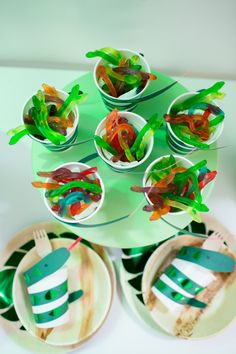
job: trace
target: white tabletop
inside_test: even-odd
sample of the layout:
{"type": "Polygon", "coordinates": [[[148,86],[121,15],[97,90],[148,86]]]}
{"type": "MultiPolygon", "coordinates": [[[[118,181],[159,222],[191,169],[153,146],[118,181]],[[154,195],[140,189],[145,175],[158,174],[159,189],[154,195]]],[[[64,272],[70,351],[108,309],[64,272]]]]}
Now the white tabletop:
{"type": "MultiPolygon", "coordinates": [[[[30,95],[38,89],[44,81],[58,88],[62,87],[83,73],[69,70],[10,68],[0,67],[0,105],[1,109],[0,128],[0,144],[1,148],[0,161],[0,183],[1,187],[0,210],[0,250],[4,248],[9,239],[19,230],[31,224],[51,219],[40,195],[30,184],[32,180],[31,153],[31,143],[29,139],[25,138],[15,146],[9,146],[6,131],[20,124],[21,111],[24,103],[30,95]]],[[[124,301],[118,282],[118,291],[110,315],[103,327],[95,337],[78,351],[85,354],[93,354],[98,353],[107,354],[130,353],[142,354],[146,352],[158,352],[162,354],[174,352],[178,354],[197,354],[212,350],[217,354],[225,353],[230,354],[234,352],[233,346],[236,327],[236,323],[231,324],[225,331],[211,338],[194,342],[173,338],[167,335],[155,332],[135,317],[124,301]]],[[[208,202],[212,215],[216,217],[223,223],[236,235],[236,225],[235,221],[236,209],[236,190],[235,186],[236,174],[235,162],[236,158],[235,140],[236,116],[235,102],[236,96],[236,81],[227,81],[224,90],[227,95],[221,105],[226,114],[224,131],[220,139],[219,146],[229,146],[219,150],[219,171],[214,190],[208,202]]],[[[12,354],[32,353],[32,349],[28,349],[23,345],[16,344],[1,327],[0,330],[1,353],[12,354]]],[[[181,77],[178,80],[190,90],[195,90],[209,86],[217,80],[181,77]]],[[[39,352],[35,346],[35,353],[39,352]]]]}

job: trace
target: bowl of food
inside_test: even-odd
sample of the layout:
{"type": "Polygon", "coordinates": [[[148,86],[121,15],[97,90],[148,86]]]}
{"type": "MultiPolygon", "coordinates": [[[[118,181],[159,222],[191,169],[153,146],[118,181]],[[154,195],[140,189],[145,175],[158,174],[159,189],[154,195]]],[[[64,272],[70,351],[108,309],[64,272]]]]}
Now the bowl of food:
{"type": "Polygon", "coordinates": [[[132,186],[131,189],[134,192],[144,193],[145,197],[148,202],[143,208],[144,211],[152,213],[150,220],[153,221],[158,220],[163,216],[169,214],[184,213],[188,213],[194,221],[201,222],[199,212],[206,212],[210,209],[203,203],[202,193],[201,192],[204,187],[215,178],[217,171],[210,171],[207,167],[207,161],[203,160],[194,165],[191,161],[181,156],[175,155],[167,155],[158,158],[149,165],[144,174],[142,186],[132,186]]]}
{"type": "Polygon", "coordinates": [[[154,140],[153,136],[156,130],[161,126],[163,119],[158,117],[157,115],[153,115],[148,122],[143,118],[137,114],[125,111],[120,112],[116,109],[115,109],[107,115],[99,124],[95,132],[94,140],[96,149],[99,155],[109,166],[118,171],[126,171],[137,167],[147,160],[151,153],[153,148],[154,140]]]}
{"type": "Polygon", "coordinates": [[[44,201],[46,206],[52,215],[57,219],[68,224],[74,224],[82,222],[91,218],[100,210],[103,204],[105,195],[105,189],[102,180],[97,171],[97,167],[91,167],[85,164],[78,162],[73,162],[69,163],[65,163],[52,171],[42,172],[38,172],[37,175],[41,177],[46,178],[45,182],[38,181],[32,182],[32,185],[37,188],[44,188],[44,201]]]}
{"type": "Polygon", "coordinates": [[[99,59],[95,66],[93,76],[95,84],[100,93],[105,105],[109,111],[117,107],[120,110],[133,110],[138,103],[138,100],[148,87],[151,80],[155,80],[156,76],[151,73],[149,65],[143,55],[132,50],[125,49],[104,48],[89,52],[85,55],[89,58],[99,57],[99,59]]]}
{"type": "Polygon", "coordinates": [[[24,106],[22,114],[22,125],[9,131],[8,133],[11,137],[9,144],[12,145],[18,142],[23,136],[27,135],[35,141],[42,144],[51,151],[63,151],[69,148],[77,138],[77,132],[79,120],[79,113],[77,105],[86,99],[87,95],[82,93],[79,88],[79,85],[75,85],[69,94],[64,91],[58,90],[48,85],[43,84],[43,90],[38,90],[38,92],[27,100],[24,106]]]}
{"type": "Polygon", "coordinates": [[[173,100],[168,109],[167,113],[164,117],[167,124],[167,141],[171,149],[175,152],[182,154],[186,154],[198,149],[209,149],[210,145],[217,141],[223,130],[224,113],[214,101],[215,100],[224,98],[224,93],[219,91],[225,82],[218,82],[210,88],[202,90],[199,92],[190,92],[182,94],[173,100]]]}

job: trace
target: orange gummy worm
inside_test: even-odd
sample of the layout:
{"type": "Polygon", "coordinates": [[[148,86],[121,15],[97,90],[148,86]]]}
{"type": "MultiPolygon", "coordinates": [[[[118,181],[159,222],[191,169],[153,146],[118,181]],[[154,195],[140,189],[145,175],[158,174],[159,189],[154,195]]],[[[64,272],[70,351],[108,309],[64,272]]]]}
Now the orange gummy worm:
{"type": "Polygon", "coordinates": [[[164,205],[164,207],[160,209],[154,211],[151,216],[149,220],[152,221],[159,220],[161,216],[162,216],[166,214],[170,211],[170,206],[166,205],[164,205]]]}
{"type": "Polygon", "coordinates": [[[112,82],[106,72],[106,70],[104,66],[100,65],[99,67],[98,65],[97,72],[98,78],[102,78],[106,84],[110,93],[113,97],[117,97],[117,93],[115,88],[112,82]]]}
{"type": "Polygon", "coordinates": [[[177,173],[186,171],[186,168],[185,168],[181,166],[176,166],[178,167],[173,168],[169,175],[166,175],[168,176],[164,178],[155,183],[155,187],[163,188],[165,187],[172,182],[174,178],[177,173]]]}
{"type": "Polygon", "coordinates": [[[45,93],[49,95],[56,96],[58,97],[59,94],[57,90],[53,87],[47,84],[43,83],[42,86],[43,88],[45,93]]]}
{"type": "Polygon", "coordinates": [[[56,183],[46,182],[35,181],[31,183],[33,184],[32,185],[36,188],[39,188],[54,189],[61,187],[61,184],[56,183]]]}

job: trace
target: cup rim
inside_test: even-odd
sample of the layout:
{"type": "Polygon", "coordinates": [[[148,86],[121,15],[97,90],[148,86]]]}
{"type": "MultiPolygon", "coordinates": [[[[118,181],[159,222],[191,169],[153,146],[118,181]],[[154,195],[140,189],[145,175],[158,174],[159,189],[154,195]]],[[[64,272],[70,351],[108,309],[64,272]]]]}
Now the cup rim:
{"type": "MultiPolygon", "coordinates": [[[[96,77],[96,74],[97,68],[103,59],[101,57],[96,63],[94,67],[93,74],[93,78],[96,86],[101,94],[105,96],[108,99],[112,98],[113,101],[119,103],[119,97],[114,97],[110,95],[109,95],[101,89],[101,88],[98,84],[96,77]]],[[[138,55],[141,59],[145,65],[148,73],[151,73],[151,70],[149,65],[144,56],[140,55],[138,52],[128,49],[119,48],[118,50],[124,52],[124,51],[129,52],[134,55],[138,55]]],[[[139,92],[136,95],[132,96],[132,100],[133,99],[140,97],[150,84],[150,80],[148,80],[144,88],[139,92]]],[[[129,101],[131,99],[129,98],[121,98],[123,102],[123,100],[125,100],[129,101]]]]}
{"type": "MultiPolygon", "coordinates": [[[[203,142],[209,145],[210,145],[217,141],[221,134],[223,130],[224,124],[224,120],[219,124],[218,124],[214,139],[211,137],[207,140],[203,142]]],[[[188,96],[192,96],[197,94],[200,92],[194,91],[188,91],[190,92],[186,92],[176,97],[170,104],[167,110],[167,114],[169,114],[173,105],[180,99],[183,97],[188,96]]],[[[195,146],[184,142],[178,137],[176,135],[172,129],[171,124],[168,122],[166,122],[167,128],[169,130],[170,134],[174,136],[175,139],[179,142],[184,143],[187,148],[196,148],[195,146]]],[[[214,105],[218,106],[217,104],[214,105]]]]}
{"type": "MultiPolygon", "coordinates": [[[[147,160],[151,153],[153,149],[154,143],[154,137],[152,136],[148,143],[147,151],[144,157],[139,161],[130,162],[126,165],[124,166],[120,166],[117,161],[117,163],[115,163],[105,157],[101,152],[102,148],[99,147],[95,141],[94,142],[95,147],[98,154],[101,159],[106,163],[115,169],[123,171],[128,170],[135,168],[139,166],[147,160]]],[[[147,122],[143,117],[133,112],[125,111],[119,111],[119,115],[123,115],[124,117],[128,119],[127,115],[128,116],[133,117],[137,119],[145,125],[147,122]]],[[[105,121],[107,116],[101,120],[96,129],[94,134],[99,136],[101,137],[100,133],[99,132],[105,121]]]]}
{"type": "MultiPolygon", "coordinates": [[[[179,160],[183,161],[190,167],[194,165],[192,162],[183,156],[175,154],[166,154],[168,155],[163,155],[153,161],[147,168],[144,174],[142,182],[143,187],[147,186],[146,185],[147,178],[150,171],[155,164],[163,158],[168,157],[171,155],[175,158],[179,160]]],[[[179,210],[181,211],[172,212],[168,212],[167,215],[176,215],[187,214],[185,213],[187,212],[179,210]]],[[[153,205],[153,204],[147,195],[147,193],[144,193],[146,199],[149,204],[153,205]]]]}
{"type": "MultiPolygon", "coordinates": [[[[64,143],[57,145],[54,144],[47,139],[41,140],[37,138],[33,135],[32,134],[28,134],[29,137],[35,141],[36,141],[44,145],[51,146],[56,146],[60,147],[64,145],[71,137],[74,133],[78,126],[80,117],[79,112],[79,110],[77,104],[73,110],[73,111],[75,115],[75,120],[74,125],[72,129],[69,134],[66,134],[66,140],[64,143]]],[[[25,124],[24,119],[24,113],[26,105],[31,101],[34,94],[37,94],[35,93],[34,93],[26,100],[23,106],[21,117],[22,123],[25,124]]],[[[59,93],[66,96],[66,98],[70,95],[65,91],[57,89],[56,89],[59,93]]]]}
{"type": "MultiPolygon", "coordinates": [[[[95,215],[101,208],[104,202],[105,196],[105,187],[103,182],[98,172],[95,172],[94,175],[99,179],[101,186],[102,189],[101,198],[99,202],[98,206],[92,213],[85,217],[78,220],[66,218],[60,216],[52,210],[50,206],[47,198],[45,195],[46,189],[43,189],[43,195],[44,203],[50,212],[55,218],[64,223],[77,224],[85,221],[89,219],[95,215]]],[[[75,162],[71,161],[73,162],[68,162],[60,165],[53,170],[58,169],[64,167],[70,167],[68,166],[74,165],[86,167],[86,169],[87,169],[92,167],[88,165],[80,162],[75,162]]],[[[47,177],[46,182],[46,183],[50,181],[52,179],[47,177]]]]}

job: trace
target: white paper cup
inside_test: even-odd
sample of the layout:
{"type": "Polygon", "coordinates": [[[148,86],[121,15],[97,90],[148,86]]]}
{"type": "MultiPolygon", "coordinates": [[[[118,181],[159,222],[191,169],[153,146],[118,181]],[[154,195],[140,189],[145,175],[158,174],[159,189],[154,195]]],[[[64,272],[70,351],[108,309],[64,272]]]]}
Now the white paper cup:
{"type": "MultiPolygon", "coordinates": [[[[88,176],[90,177],[94,176],[94,177],[99,179],[100,181],[101,186],[102,190],[101,199],[97,202],[92,202],[90,206],[78,215],[77,215],[73,218],[72,218],[65,216],[61,217],[55,212],[51,209],[51,205],[48,199],[45,195],[45,194],[47,190],[45,188],[44,191],[44,202],[46,206],[50,212],[54,217],[62,222],[70,224],[76,224],[80,222],[82,222],[91,218],[100,210],[103,204],[105,196],[105,188],[101,178],[99,174],[97,172],[88,176]]],[[[73,172],[78,172],[83,171],[91,167],[87,165],[79,162],[73,162],[69,163],[66,163],[61,165],[54,169],[62,168],[63,167],[67,168],[73,172]]],[[[53,181],[49,178],[45,181],[47,182],[51,182],[53,181]]]]}
{"type": "MultiPolygon", "coordinates": [[[[126,110],[130,111],[134,109],[137,105],[137,102],[135,103],[130,102],[130,99],[139,99],[143,94],[146,90],[149,85],[150,81],[148,80],[144,88],[139,92],[131,97],[124,99],[126,98],[119,98],[113,97],[109,95],[105,92],[103,91],[98,82],[96,73],[98,65],[107,65],[107,62],[103,59],[99,59],[95,66],[93,74],[94,81],[96,86],[100,93],[104,103],[106,107],[109,111],[111,111],[115,108],[117,108],[122,111],[122,110],[126,110]]],[[[129,58],[134,55],[138,55],[140,59],[140,65],[142,65],[142,70],[148,73],[152,73],[151,72],[149,65],[144,57],[144,56],[139,53],[132,50],[126,49],[119,49],[119,51],[125,56],[123,57],[129,58]]]]}
{"type": "MultiPolygon", "coordinates": [[[[180,154],[186,154],[190,153],[195,150],[198,148],[190,144],[188,144],[184,142],[177,136],[176,135],[172,129],[171,124],[167,122],[166,124],[167,128],[167,141],[172,151],[173,151],[180,154]]],[[[188,92],[179,96],[173,100],[169,107],[166,114],[170,114],[172,108],[176,103],[180,103],[193,96],[199,93],[197,92],[188,92]]],[[[210,136],[210,139],[202,142],[209,145],[210,145],[214,143],[220,136],[223,130],[224,122],[221,122],[216,128],[215,132],[210,136]]],[[[215,114],[211,114],[208,119],[211,120],[215,118],[215,114]]],[[[195,114],[202,114],[202,110],[197,110],[196,109],[195,114]]],[[[188,112],[187,110],[182,112],[182,113],[187,114],[188,112]]]]}
{"type": "MultiPolygon", "coordinates": [[[[110,159],[113,155],[106,150],[99,147],[94,141],[97,152],[102,159],[106,163],[110,166],[115,170],[120,172],[130,170],[139,166],[145,161],[147,160],[151,153],[153,148],[154,142],[153,136],[149,141],[147,145],[146,151],[144,157],[140,161],[126,162],[120,161],[116,162],[112,162],[110,159]]],[[[128,123],[132,124],[135,129],[139,132],[148,122],[143,118],[137,114],[131,112],[123,111],[119,112],[119,116],[127,119],[128,123]]],[[[106,117],[99,123],[96,129],[95,134],[101,137],[106,133],[105,127],[106,117]]]]}
{"type": "Polygon", "coordinates": [[[191,262],[176,258],[172,262],[173,265],[190,279],[201,286],[202,287],[207,287],[215,278],[213,272],[197,264],[191,262]]]}
{"type": "Polygon", "coordinates": [[[68,271],[67,267],[63,267],[50,275],[32,285],[27,287],[28,294],[32,297],[36,296],[41,298],[43,303],[39,305],[32,305],[32,311],[35,317],[36,326],[39,328],[52,328],[60,326],[68,322],[69,320],[69,310],[68,308],[69,304],[68,300],[69,296],[68,294],[68,290],[58,294],[55,298],[55,300],[50,300],[45,297],[45,293],[55,290],[66,282],[68,281],[68,271]],[[64,305],[66,310],[62,315],[54,319],[50,319],[43,322],[37,322],[37,316],[42,315],[46,313],[51,312],[56,309],[64,305]]]}
{"type": "MultiPolygon", "coordinates": [[[[79,111],[77,106],[76,106],[73,111],[75,117],[74,124],[72,128],[67,128],[66,142],[59,144],[61,145],[56,145],[47,139],[41,140],[37,138],[33,135],[29,134],[30,138],[45,146],[45,147],[51,151],[60,152],[58,151],[63,151],[67,150],[76,139],[77,138],[77,134],[79,119],[79,111]]],[[[24,125],[24,118],[27,113],[28,113],[29,109],[33,107],[32,96],[26,101],[26,102],[23,109],[22,116],[22,121],[24,125]]],[[[65,99],[69,96],[67,92],[59,90],[56,91],[59,93],[59,98],[63,99],[65,102],[65,99]]]]}
{"type": "MultiPolygon", "coordinates": [[[[146,170],[144,174],[143,181],[143,187],[151,187],[152,184],[151,179],[152,178],[149,178],[150,173],[154,165],[162,159],[163,158],[171,156],[169,155],[165,155],[158,158],[151,163],[146,170]]],[[[182,156],[174,155],[173,155],[177,163],[177,166],[182,166],[186,168],[189,168],[194,165],[193,164],[192,162],[182,156]]],[[[170,212],[167,214],[174,214],[174,215],[178,214],[178,215],[186,213],[185,211],[176,211],[174,212],[170,212]]],[[[147,194],[148,193],[145,193],[146,201],[147,199],[148,203],[152,205],[153,204],[147,194]]]]}
{"type": "MultiPolygon", "coordinates": [[[[175,266],[179,270],[188,278],[204,288],[208,286],[210,283],[216,279],[212,272],[209,270],[196,264],[176,258],[170,263],[175,266]]],[[[172,311],[177,311],[181,309],[184,305],[175,302],[174,300],[170,299],[166,296],[153,285],[152,291],[157,298],[168,308],[172,311]]],[[[180,294],[190,299],[196,297],[193,295],[184,290],[167,276],[163,274],[158,278],[160,279],[174,290],[180,294]]]]}

